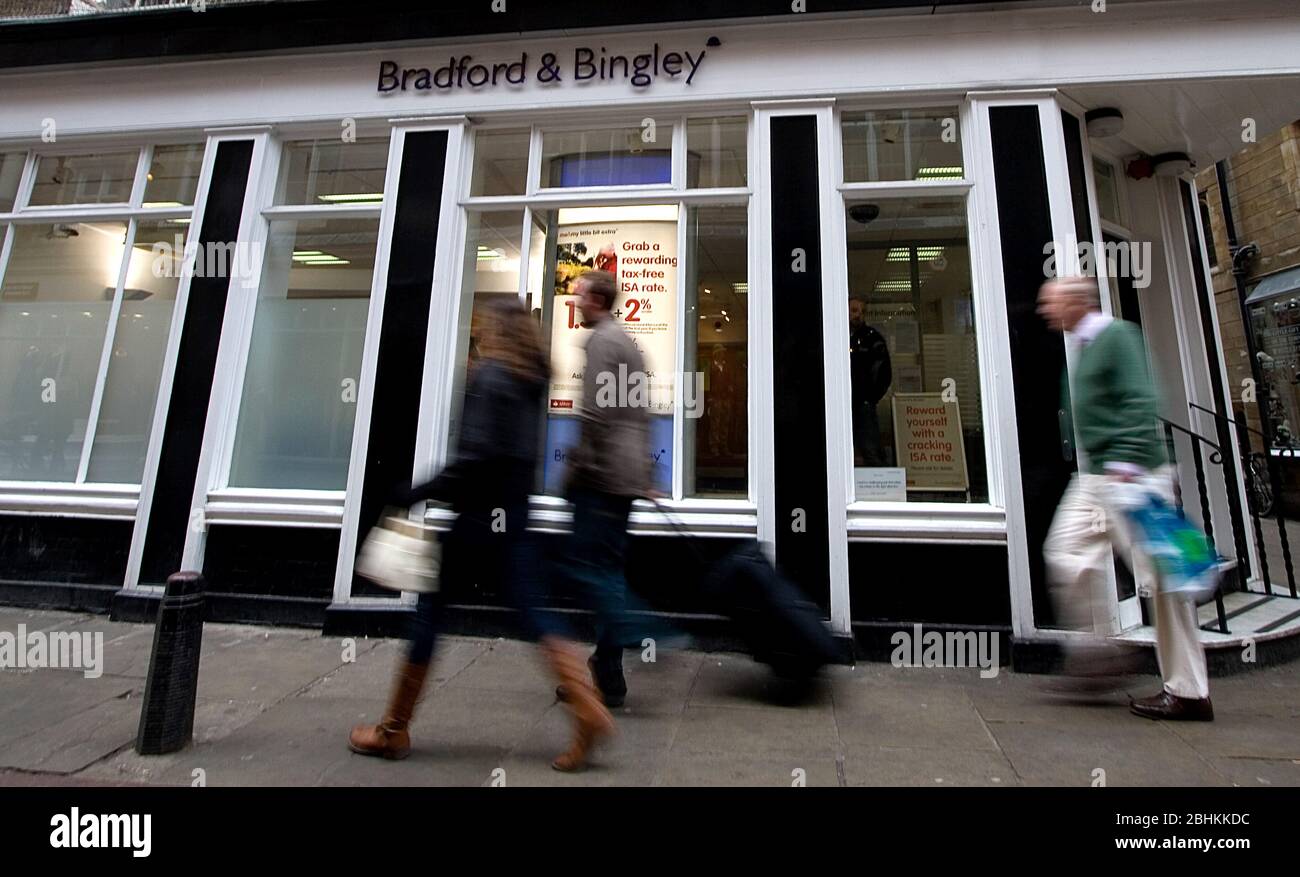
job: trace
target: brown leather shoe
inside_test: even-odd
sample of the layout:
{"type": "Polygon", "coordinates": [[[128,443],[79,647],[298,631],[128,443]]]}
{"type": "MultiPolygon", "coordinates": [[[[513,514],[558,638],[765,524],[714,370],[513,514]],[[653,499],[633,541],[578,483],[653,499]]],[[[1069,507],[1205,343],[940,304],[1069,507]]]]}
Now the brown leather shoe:
{"type": "MultiPolygon", "coordinates": [[[[620,678],[616,681],[621,687],[621,691],[614,689],[608,691],[601,685],[594,654],[588,660],[587,664],[598,693],[601,697],[605,706],[611,709],[621,708],[626,703],[626,683],[622,680],[620,667],[620,678]]],[[[568,692],[564,684],[558,684],[555,689],[556,699],[560,702],[568,702],[568,692]]]]}
{"type": "Polygon", "coordinates": [[[590,671],[575,645],[555,638],[548,638],[542,642],[542,651],[566,692],[565,702],[572,711],[575,722],[575,736],[570,748],[552,761],[552,768],[566,772],[579,770],[585,766],[589,753],[598,739],[614,732],[613,718],[603,703],[592,681],[590,671]]]}
{"type": "Polygon", "coordinates": [[[400,668],[395,680],[393,693],[388,708],[382,721],[376,725],[360,725],[353,728],[349,738],[349,749],[359,754],[395,760],[407,757],[410,751],[409,725],[429,668],[429,664],[415,664],[408,661],[400,668]]]}
{"type": "Polygon", "coordinates": [[[1203,699],[1185,698],[1173,695],[1166,690],[1162,690],[1159,694],[1150,697],[1132,701],[1129,708],[1134,714],[1155,720],[1178,721],[1213,721],[1213,709],[1209,697],[1203,699]]]}

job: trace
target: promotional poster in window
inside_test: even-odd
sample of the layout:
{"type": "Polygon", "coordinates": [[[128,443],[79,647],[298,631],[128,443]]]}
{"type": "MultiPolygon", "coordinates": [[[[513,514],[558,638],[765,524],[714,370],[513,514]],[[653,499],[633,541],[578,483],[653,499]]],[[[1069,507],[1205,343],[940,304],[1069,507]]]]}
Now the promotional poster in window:
{"type": "Polygon", "coordinates": [[[578,440],[585,348],[589,330],[583,323],[572,282],[590,270],[610,271],[617,278],[620,293],[612,312],[621,329],[629,334],[645,359],[647,373],[642,380],[648,388],[655,487],[666,493],[671,491],[672,455],[672,420],[675,397],[677,250],[676,208],[668,208],[674,215],[651,221],[633,219],[633,214],[645,208],[630,208],[626,211],[610,211],[592,221],[561,215],[557,238],[551,347],[553,372],[548,404],[548,443],[546,461],[546,485],[548,492],[561,489],[564,451],[578,440]],[[618,214],[628,212],[626,222],[618,214]]]}

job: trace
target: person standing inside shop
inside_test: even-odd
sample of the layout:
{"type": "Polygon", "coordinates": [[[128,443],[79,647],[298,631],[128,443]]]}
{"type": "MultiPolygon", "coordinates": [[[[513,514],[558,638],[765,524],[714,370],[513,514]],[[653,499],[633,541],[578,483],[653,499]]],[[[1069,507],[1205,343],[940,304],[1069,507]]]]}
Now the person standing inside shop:
{"type": "Polygon", "coordinates": [[[888,391],[892,381],[892,369],[886,341],[879,331],[866,323],[866,301],[854,296],[849,302],[850,334],[850,367],[852,414],[851,418],[855,466],[876,467],[886,465],[880,439],[877,405],[888,391]]]}
{"type": "MultiPolygon", "coordinates": [[[[1042,550],[1061,620],[1089,631],[1106,603],[1107,569],[1114,549],[1125,559],[1130,558],[1140,593],[1153,595],[1158,662],[1165,685],[1159,694],[1131,702],[1131,710],[1142,717],[1171,720],[1213,720],[1205,655],[1199,637],[1195,603],[1159,589],[1158,571],[1150,558],[1134,548],[1130,528],[1117,502],[1120,492],[1136,482],[1173,502],[1173,476],[1158,428],[1157,396],[1149,371],[1140,328],[1131,323],[1102,315],[1096,279],[1075,277],[1050,280],[1040,289],[1038,311],[1052,329],[1066,332],[1079,347],[1074,374],[1062,373],[1061,409],[1066,423],[1074,421],[1065,438],[1072,443],[1076,433],[1088,466],[1075,474],[1059,505],[1042,550]]],[[[1067,656],[1067,669],[1078,669],[1085,654],[1075,645],[1067,656]]],[[[1091,652],[1093,663],[1109,658],[1094,639],[1091,652]]]]}
{"type": "Polygon", "coordinates": [[[540,453],[540,420],[550,370],[537,324],[523,305],[513,299],[493,303],[482,324],[480,355],[468,377],[456,459],[429,482],[395,494],[394,504],[407,507],[430,498],[450,504],[458,514],[450,532],[444,536],[439,592],[420,594],[406,656],[398,670],[389,704],[380,723],[354,727],[348,743],[355,753],[392,759],[404,758],[410,751],[409,726],[432,661],[442,616],[442,593],[470,582],[495,582],[516,609],[524,635],[539,642],[542,654],[559,683],[574,694],[567,699],[576,724],[573,745],[551,763],[556,770],[570,771],[582,768],[595,741],[614,730],[613,718],[600,701],[580,650],[555,614],[543,610],[549,601],[535,536],[528,531],[528,499],[540,453]]]}
{"type": "MultiPolygon", "coordinates": [[[[586,344],[579,440],[569,454],[568,497],[573,506],[573,533],[564,571],[597,610],[598,644],[589,662],[597,685],[608,707],[622,706],[627,688],[622,665],[624,647],[640,644],[640,632],[629,625],[627,586],[624,571],[628,520],[633,499],[651,495],[650,412],[628,384],[645,379],[645,360],[630,336],[619,325],[612,312],[618,292],[614,273],[591,270],[575,280],[576,303],[590,332],[586,344]]],[[[566,700],[567,692],[561,688],[557,696],[566,700]]]]}

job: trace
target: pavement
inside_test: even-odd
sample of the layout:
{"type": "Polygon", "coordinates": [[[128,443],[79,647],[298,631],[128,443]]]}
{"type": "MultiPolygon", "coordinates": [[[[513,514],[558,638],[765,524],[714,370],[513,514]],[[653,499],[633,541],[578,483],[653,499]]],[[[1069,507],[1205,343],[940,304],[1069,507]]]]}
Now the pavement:
{"type": "Polygon", "coordinates": [[[103,675],[90,679],[79,669],[0,669],[0,785],[96,785],[145,784],[236,786],[397,785],[430,786],[1013,786],[1300,785],[1300,662],[1211,680],[1217,721],[1193,724],[1153,722],[1128,714],[1128,698],[1158,691],[1156,677],[1134,677],[1126,688],[1092,701],[1072,701],[1043,693],[1050,678],[1002,671],[983,679],[978,669],[902,668],[872,663],[832,668],[803,702],[793,703],[765,669],[741,654],[662,650],[651,664],[628,652],[628,704],[615,712],[620,731],[582,774],[551,771],[548,760],[567,745],[568,720],[531,645],[510,640],[446,637],[412,729],[414,752],[406,761],[389,762],[353,755],[345,745],[351,725],[380,718],[402,643],[396,640],[323,637],[318,631],[217,624],[204,628],[193,742],[179,753],[141,757],[133,749],[152,646],[153,625],[112,622],[101,616],[0,607],[0,632],[102,632],[103,675]]]}

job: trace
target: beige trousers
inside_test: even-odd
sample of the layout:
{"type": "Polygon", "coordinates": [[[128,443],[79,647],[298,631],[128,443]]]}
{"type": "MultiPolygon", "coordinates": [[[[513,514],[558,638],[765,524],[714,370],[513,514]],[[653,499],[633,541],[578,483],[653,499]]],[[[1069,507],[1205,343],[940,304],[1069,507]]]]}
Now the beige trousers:
{"type": "MultiPolygon", "coordinates": [[[[1146,555],[1133,547],[1129,526],[1116,503],[1120,482],[1110,476],[1079,473],[1074,476],[1059,505],[1042,549],[1059,621],[1072,630],[1094,631],[1107,626],[1111,601],[1107,594],[1112,548],[1131,563],[1139,595],[1152,598],[1157,640],[1157,657],[1166,690],[1175,696],[1198,699],[1208,697],[1208,676],[1195,605],[1185,599],[1158,593],[1157,569],[1146,555]]],[[[1146,477],[1145,484],[1173,502],[1173,468],[1167,465],[1146,477]]],[[[1081,647],[1074,647],[1076,659],[1081,647]]]]}

